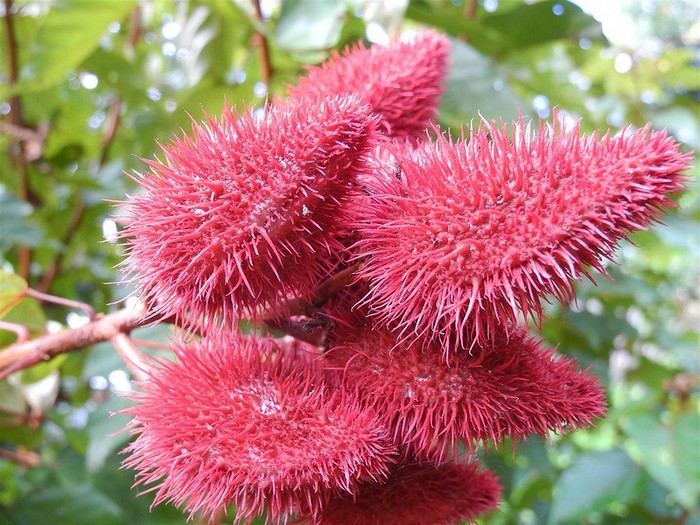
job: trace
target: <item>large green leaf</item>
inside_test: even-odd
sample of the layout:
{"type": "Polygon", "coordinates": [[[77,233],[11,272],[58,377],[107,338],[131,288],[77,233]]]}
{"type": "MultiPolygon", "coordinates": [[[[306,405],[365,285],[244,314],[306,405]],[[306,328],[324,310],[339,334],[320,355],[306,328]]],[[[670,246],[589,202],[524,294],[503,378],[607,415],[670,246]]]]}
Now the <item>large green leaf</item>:
{"type": "Polygon", "coordinates": [[[101,38],[105,33],[110,23],[123,20],[135,4],[135,0],[62,0],[54,3],[43,19],[42,24],[32,45],[32,52],[28,60],[22,67],[20,82],[17,87],[18,92],[43,90],[64,80],[68,71],[75,68],[98,47],[101,38]]]}
{"type": "Polygon", "coordinates": [[[412,0],[406,11],[407,18],[438,28],[454,36],[467,39],[471,45],[483,52],[498,56],[536,45],[582,34],[600,36],[600,25],[595,19],[587,15],[576,5],[565,0],[548,0],[532,3],[515,2],[508,6],[502,6],[494,13],[477,12],[479,16],[475,19],[465,18],[464,7],[447,3],[436,6],[427,0],[412,0]]]}
{"type": "Polygon", "coordinates": [[[499,31],[474,20],[465,18],[462,7],[451,5],[443,5],[438,7],[430,5],[424,0],[412,0],[406,11],[406,17],[416,21],[436,28],[458,38],[467,39],[471,45],[485,53],[496,53],[504,48],[504,37],[499,31]]]}
{"type": "Polygon", "coordinates": [[[524,103],[514,94],[507,81],[490,59],[470,46],[459,41],[452,39],[452,49],[450,57],[451,64],[440,108],[440,121],[449,126],[457,127],[481,116],[488,119],[497,119],[502,118],[507,121],[517,119],[519,106],[524,108],[524,103]]]}
{"type": "Polygon", "coordinates": [[[515,8],[504,12],[500,10],[482,17],[481,21],[485,26],[498,31],[507,45],[500,51],[517,50],[551,41],[569,37],[576,37],[581,33],[588,31],[600,32],[598,22],[573,3],[565,0],[546,0],[541,2],[531,3],[524,3],[515,8]]]}
{"type": "Polygon", "coordinates": [[[640,469],[622,450],[612,450],[580,454],[571,466],[560,477],[554,487],[553,498],[549,519],[549,525],[569,523],[581,523],[584,517],[605,510],[608,505],[614,502],[621,503],[637,498],[642,492],[644,487],[640,469]]]}
{"type": "Polygon", "coordinates": [[[298,52],[328,49],[334,46],[340,38],[345,10],[345,3],[341,0],[326,0],[322,2],[315,0],[286,0],[282,5],[281,13],[275,29],[275,38],[277,45],[286,50],[298,52]]]}
{"type": "Polygon", "coordinates": [[[50,523],[54,525],[120,525],[124,523],[121,509],[107,495],[88,484],[81,484],[75,485],[70,484],[63,486],[43,487],[27,495],[16,502],[12,511],[13,524],[18,525],[37,525],[43,523],[50,523]]]}
{"type": "Polygon", "coordinates": [[[626,447],[632,457],[641,464],[654,479],[672,493],[683,506],[690,510],[695,509],[700,495],[700,415],[696,413],[685,413],[667,422],[663,422],[649,413],[638,413],[624,418],[620,422],[623,430],[628,437],[626,447]]]}

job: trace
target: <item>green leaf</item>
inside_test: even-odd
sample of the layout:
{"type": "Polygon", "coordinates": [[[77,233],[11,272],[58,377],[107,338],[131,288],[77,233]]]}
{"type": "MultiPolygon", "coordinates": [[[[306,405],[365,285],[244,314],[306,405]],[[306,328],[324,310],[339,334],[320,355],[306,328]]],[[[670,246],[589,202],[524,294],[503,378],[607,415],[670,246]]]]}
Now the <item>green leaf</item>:
{"type": "Polygon", "coordinates": [[[32,247],[38,246],[41,242],[43,238],[43,233],[41,229],[30,222],[26,219],[34,212],[32,206],[28,203],[17,198],[6,190],[4,186],[0,185],[0,233],[0,250],[4,251],[9,250],[12,246],[17,245],[32,247]]]}
{"type": "Polygon", "coordinates": [[[697,506],[700,493],[700,415],[696,413],[685,413],[671,421],[662,423],[650,413],[638,413],[620,420],[623,431],[629,438],[625,445],[631,456],[643,466],[652,478],[671,492],[684,507],[691,510],[697,506]]]}
{"type": "Polygon", "coordinates": [[[345,5],[343,0],[326,0],[322,2],[315,0],[286,0],[282,5],[281,13],[275,29],[275,36],[276,42],[280,48],[296,52],[329,49],[336,45],[340,38],[345,12],[345,5]]]}
{"type": "Polygon", "coordinates": [[[482,117],[489,119],[502,118],[507,121],[518,119],[518,108],[525,105],[512,91],[507,81],[501,74],[496,66],[486,57],[467,44],[452,39],[452,49],[450,59],[451,64],[440,108],[440,121],[449,126],[458,127],[471,119],[482,117]]]}
{"type": "Polygon", "coordinates": [[[600,25],[595,19],[584,13],[582,9],[574,4],[565,0],[546,0],[541,2],[524,4],[505,12],[498,11],[483,17],[481,21],[484,26],[497,30],[508,44],[502,51],[513,50],[521,50],[527,47],[574,36],[585,31],[593,31],[600,32],[600,25]]]}
{"type": "Polygon", "coordinates": [[[464,18],[463,7],[448,5],[438,7],[427,5],[425,1],[410,1],[405,17],[427,25],[432,26],[453,36],[461,38],[468,38],[470,45],[483,52],[495,54],[507,46],[503,35],[497,30],[488,27],[477,21],[464,18]]]}
{"type": "Polygon", "coordinates": [[[46,377],[53,372],[59,369],[65,362],[68,357],[68,354],[63,354],[57,356],[49,361],[40,363],[22,371],[19,375],[20,381],[23,385],[27,385],[38,382],[46,377]]]}
{"type": "MultiPolygon", "coordinates": [[[[30,337],[34,337],[45,334],[46,328],[46,318],[42,309],[38,301],[30,297],[24,297],[2,316],[2,308],[0,308],[0,317],[5,321],[22,325],[27,329],[30,337]]],[[[10,345],[16,341],[16,334],[8,331],[0,331],[0,348],[10,345]]]]}
{"type": "Polygon", "coordinates": [[[691,109],[680,107],[672,107],[661,110],[653,111],[651,117],[656,128],[666,128],[677,138],[697,150],[700,149],[700,129],[698,129],[696,108],[691,109]]]}
{"type": "Polygon", "coordinates": [[[583,518],[593,513],[603,511],[612,502],[625,502],[637,498],[645,488],[639,467],[621,450],[613,450],[580,454],[575,460],[572,466],[565,471],[556,482],[553,493],[554,500],[552,504],[548,522],[550,525],[568,523],[581,523],[583,518]]]}
{"type": "Polygon", "coordinates": [[[14,521],[17,525],[34,525],[46,522],[48,516],[52,525],[115,525],[123,523],[122,512],[118,505],[103,493],[87,484],[53,487],[43,487],[28,494],[16,502],[12,510],[14,521]]]}
{"type": "Polygon", "coordinates": [[[123,431],[129,419],[127,415],[114,413],[132,404],[127,399],[120,397],[113,397],[97,408],[90,416],[88,424],[88,432],[89,442],[85,456],[86,468],[89,472],[95,472],[103,466],[106,459],[113,451],[129,439],[129,433],[123,431]]]}
{"type": "Polygon", "coordinates": [[[0,319],[4,318],[10,310],[18,304],[23,298],[28,287],[26,281],[17,275],[2,271],[0,271],[0,319]]]}
{"type": "Polygon", "coordinates": [[[16,414],[20,414],[25,413],[27,405],[23,395],[18,388],[7,381],[2,381],[0,384],[0,411],[16,414]]]}
{"type": "Polygon", "coordinates": [[[136,4],[134,0],[64,0],[53,4],[45,17],[32,46],[33,51],[21,70],[21,80],[17,87],[18,92],[44,90],[64,80],[67,72],[75,68],[98,47],[100,39],[105,33],[110,23],[122,20],[136,4]]]}

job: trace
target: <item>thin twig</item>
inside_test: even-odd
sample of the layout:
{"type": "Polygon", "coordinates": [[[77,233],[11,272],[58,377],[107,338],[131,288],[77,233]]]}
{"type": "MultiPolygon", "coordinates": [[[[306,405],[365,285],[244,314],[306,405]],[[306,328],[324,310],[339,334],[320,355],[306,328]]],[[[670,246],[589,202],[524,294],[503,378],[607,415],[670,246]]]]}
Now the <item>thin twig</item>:
{"type": "Polygon", "coordinates": [[[298,319],[282,318],[280,319],[269,319],[264,322],[266,327],[271,330],[281,332],[288,336],[315,346],[324,346],[329,326],[327,321],[318,319],[302,318],[298,319]]]}
{"type": "Polygon", "coordinates": [[[115,349],[124,362],[128,369],[137,380],[142,381],[146,380],[149,376],[148,371],[150,367],[147,362],[146,356],[135,346],[133,342],[127,334],[121,332],[114,335],[110,340],[115,349]]]}
{"type": "MultiPolygon", "coordinates": [[[[464,15],[467,20],[474,20],[476,16],[478,5],[478,0],[468,0],[465,5],[464,10],[464,15]]],[[[468,44],[469,40],[469,35],[461,35],[460,40],[468,44]]]]}
{"type": "Polygon", "coordinates": [[[339,292],[353,281],[356,276],[356,272],[362,267],[363,261],[358,261],[350,266],[340,271],[319,285],[313,297],[313,305],[317,307],[322,305],[331,297],[339,292]]]}
{"type": "MultiPolygon", "coordinates": [[[[273,69],[271,63],[269,45],[267,38],[263,33],[256,31],[254,36],[258,50],[261,70],[261,80],[269,87],[273,74],[273,69]]],[[[253,0],[253,2],[258,19],[264,23],[264,19],[261,7],[260,0],[253,0]]]]}
{"type": "Polygon", "coordinates": [[[0,448],[0,458],[7,459],[25,468],[33,468],[39,466],[41,462],[39,454],[25,449],[22,447],[18,447],[17,450],[11,450],[4,448],[0,448]]]}
{"type": "Polygon", "coordinates": [[[4,330],[12,332],[17,335],[17,343],[21,343],[27,341],[29,337],[29,332],[26,326],[15,323],[0,320],[0,330],[4,330]]]}
{"type": "Polygon", "coordinates": [[[472,20],[475,18],[478,5],[478,0],[468,0],[465,6],[464,11],[464,15],[466,19],[472,20]]]}
{"type": "Polygon", "coordinates": [[[152,341],[145,340],[139,338],[131,337],[131,341],[137,346],[159,350],[168,350],[172,347],[168,344],[152,341]]]}
{"type": "Polygon", "coordinates": [[[20,413],[4,410],[6,409],[0,409],[0,427],[11,427],[26,426],[32,429],[38,428],[43,420],[44,416],[45,415],[32,412],[26,413],[20,413]]]}
{"type": "Polygon", "coordinates": [[[27,289],[24,293],[25,296],[34,298],[43,302],[47,302],[62,305],[71,308],[79,309],[85,312],[90,320],[95,319],[95,310],[88,304],[73,300],[36,291],[32,289],[27,289]]]}
{"type": "Polygon", "coordinates": [[[18,125],[13,123],[0,121],[0,133],[8,135],[18,141],[27,142],[40,142],[44,140],[44,136],[41,132],[29,127],[18,125]]]}
{"type": "Polygon", "coordinates": [[[105,131],[102,138],[102,149],[99,161],[99,165],[100,167],[104,166],[109,155],[109,152],[120,123],[120,114],[122,105],[122,101],[120,97],[116,97],[110,104],[107,114],[105,127],[105,131]]]}

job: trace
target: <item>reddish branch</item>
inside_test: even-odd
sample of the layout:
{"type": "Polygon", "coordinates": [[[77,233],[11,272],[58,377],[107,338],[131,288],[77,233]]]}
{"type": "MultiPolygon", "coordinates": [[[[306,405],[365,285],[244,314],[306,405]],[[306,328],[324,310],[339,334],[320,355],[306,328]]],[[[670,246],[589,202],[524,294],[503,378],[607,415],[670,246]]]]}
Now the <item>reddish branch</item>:
{"type": "MultiPolygon", "coordinates": [[[[0,352],[0,380],[7,378],[10,374],[54,358],[60,354],[77,351],[101,342],[110,341],[135,377],[141,379],[145,378],[148,366],[144,361],[142,355],[128,335],[132,329],[157,320],[150,316],[145,308],[137,310],[122,310],[106,315],[96,315],[90,307],[78,302],[56,297],[29,289],[24,294],[42,301],[54,302],[86,311],[90,319],[86,325],[57,333],[45,335],[30,341],[20,341],[0,352]]],[[[319,336],[315,327],[308,327],[308,321],[299,321],[292,319],[297,316],[305,316],[313,318],[318,307],[322,306],[327,300],[352,282],[362,262],[358,261],[334,275],[320,284],[308,300],[292,299],[280,308],[263,313],[261,317],[269,328],[281,330],[288,334],[308,342],[316,343],[319,336]]]]}
{"type": "Polygon", "coordinates": [[[475,18],[478,5],[478,0],[468,0],[465,6],[464,10],[464,14],[467,19],[472,20],[475,18]]]}
{"type": "MultiPolygon", "coordinates": [[[[8,71],[8,84],[11,88],[16,85],[19,77],[18,50],[14,27],[13,8],[12,0],[5,0],[5,16],[3,17],[5,28],[8,71]]],[[[25,146],[23,140],[17,140],[18,150],[13,156],[19,173],[19,184],[20,198],[34,205],[40,201],[29,186],[25,146]]],[[[19,96],[14,95],[9,98],[11,124],[17,128],[25,128],[23,120],[21,102],[19,96]]],[[[31,260],[31,250],[25,246],[20,246],[18,250],[18,273],[22,278],[27,279],[31,260]]]]}
{"type": "Polygon", "coordinates": [[[61,354],[80,350],[95,344],[110,340],[119,334],[125,334],[136,328],[148,323],[150,319],[144,310],[123,309],[116,312],[104,315],[99,315],[92,321],[81,327],[66,330],[58,333],[45,335],[29,341],[12,345],[0,352],[0,381],[5,379],[14,372],[31,367],[43,361],[48,361],[61,354]]]}
{"type": "Polygon", "coordinates": [[[26,143],[30,142],[37,143],[42,143],[45,137],[41,132],[29,127],[17,125],[13,123],[0,121],[0,133],[6,134],[18,141],[26,143]]]}
{"type": "Polygon", "coordinates": [[[15,450],[11,450],[4,448],[0,448],[0,457],[11,461],[25,468],[31,468],[39,466],[41,462],[39,454],[25,449],[24,447],[19,447],[15,450]]]}
{"type": "MultiPolygon", "coordinates": [[[[48,334],[29,341],[15,343],[0,352],[0,381],[6,379],[10,374],[33,366],[41,362],[50,360],[61,354],[77,351],[101,342],[110,341],[135,377],[142,379],[147,369],[140,352],[128,335],[132,330],[152,322],[171,320],[156,320],[144,309],[130,310],[124,309],[108,314],[90,314],[92,320],[82,327],[69,329],[55,334],[48,334]]],[[[308,328],[308,323],[295,321],[289,318],[302,315],[313,317],[316,309],[354,280],[355,273],[362,263],[358,262],[337,273],[319,285],[309,301],[291,300],[279,310],[267,312],[261,317],[269,328],[280,330],[299,339],[315,344],[319,343],[318,334],[308,328]],[[281,311],[286,312],[283,320],[280,315],[281,311]]],[[[28,289],[27,295],[55,302],[55,298],[28,289]]],[[[84,309],[84,304],[64,299],[61,304],[84,309]]]]}
{"type": "MultiPolygon", "coordinates": [[[[273,72],[270,57],[269,44],[265,35],[260,32],[256,32],[255,37],[260,59],[261,75],[261,79],[268,87],[272,78],[273,72]]],[[[258,19],[262,22],[264,22],[264,18],[261,10],[260,0],[253,0],[253,2],[258,19]]]]}

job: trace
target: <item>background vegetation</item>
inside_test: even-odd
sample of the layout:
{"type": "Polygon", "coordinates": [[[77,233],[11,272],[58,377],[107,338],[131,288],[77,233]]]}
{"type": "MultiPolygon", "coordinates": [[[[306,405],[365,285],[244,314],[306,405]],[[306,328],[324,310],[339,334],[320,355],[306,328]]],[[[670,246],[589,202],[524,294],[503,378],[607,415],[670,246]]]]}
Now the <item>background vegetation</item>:
{"type": "MultiPolygon", "coordinates": [[[[0,286],[0,320],[25,325],[32,336],[86,322],[82,310],[25,299],[16,304],[17,291],[25,286],[89,304],[98,312],[114,311],[129,292],[127,285],[112,285],[120,258],[112,202],[134,189],[126,173],[144,168],[140,158],[157,155],[157,144],[202,117],[202,110],[217,114],[225,101],[240,107],[262,104],[266,96],[277,96],[303,72],[303,65],[322,61],[333,50],[359,40],[382,41],[417,25],[430,25],[454,37],[450,72],[439,121],[455,129],[480,117],[513,120],[521,110],[526,116],[547,118],[580,119],[584,130],[619,130],[623,125],[666,127],[690,150],[700,150],[699,97],[700,7],[692,0],[579,1],[602,17],[604,25],[573,2],[562,0],[414,0],[303,0],[263,1],[261,10],[250,0],[4,0],[0,48],[0,286]]],[[[543,442],[537,439],[484,454],[484,461],[499,474],[506,491],[501,510],[483,519],[482,524],[697,524],[700,487],[699,345],[700,211],[697,161],[687,191],[662,225],[621,245],[617,263],[608,267],[613,280],[581,284],[578,303],[567,309],[551,305],[543,330],[547,339],[598,373],[608,388],[609,414],[596,428],[543,442]]],[[[109,343],[59,357],[0,382],[0,523],[73,525],[174,524],[186,522],[178,510],[162,505],[149,512],[151,495],[136,497],[132,472],[119,469],[119,451],[127,441],[123,416],[108,417],[126,403],[118,394],[131,388],[127,368],[109,343]]],[[[133,337],[153,345],[167,343],[171,329],[161,325],[134,331],[133,337]]],[[[0,331],[0,349],[16,340],[12,331],[0,331]]]]}

